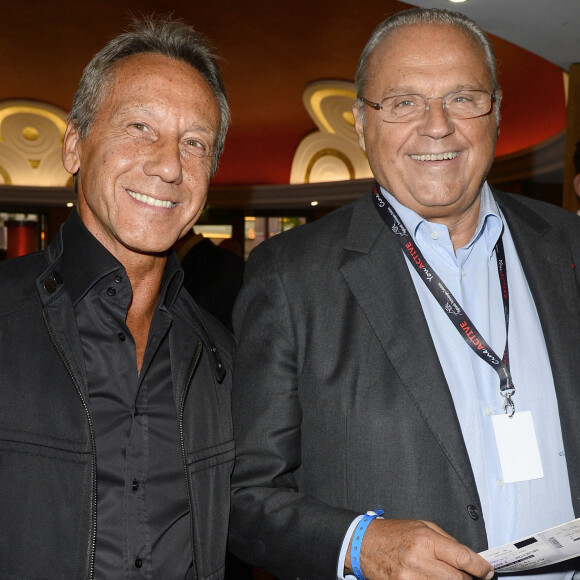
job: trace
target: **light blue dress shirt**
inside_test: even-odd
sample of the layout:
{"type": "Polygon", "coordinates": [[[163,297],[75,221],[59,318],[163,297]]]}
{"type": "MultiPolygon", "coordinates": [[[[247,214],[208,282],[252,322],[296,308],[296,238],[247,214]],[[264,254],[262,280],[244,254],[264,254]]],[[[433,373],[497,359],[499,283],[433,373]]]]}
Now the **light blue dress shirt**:
{"type": "MultiPolygon", "coordinates": [[[[488,343],[500,357],[504,352],[506,327],[494,246],[501,235],[504,246],[509,293],[509,356],[511,373],[516,391],[513,398],[517,412],[530,411],[533,418],[544,474],[544,478],[514,483],[504,483],[491,417],[503,413],[504,398],[499,391],[499,377],[495,370],[472,351],[412,266],[408,265],[416,289],[453,399],[478,490],[490,548],[507,543],[574,519],[558,409],[550,363],[537,311],[509,230],[486,182],[482,189],[479,219],[476,232],[469,243],[455,252],[446,226],[429,222],[401,204],[389,192],[382,191],[405,225],[432,269],[438,274],[488,343]]],[[[571,580],[574,572],[518,576],[517,580],[571,580]]],[[[340,554],[339,571],[344,569],[344,553],[340,554]]],[[[507,580],[516,576],[502,574],[501,578],[507,580]]],[[[352,532],[344,538],[347,545],[352,532]]]]}

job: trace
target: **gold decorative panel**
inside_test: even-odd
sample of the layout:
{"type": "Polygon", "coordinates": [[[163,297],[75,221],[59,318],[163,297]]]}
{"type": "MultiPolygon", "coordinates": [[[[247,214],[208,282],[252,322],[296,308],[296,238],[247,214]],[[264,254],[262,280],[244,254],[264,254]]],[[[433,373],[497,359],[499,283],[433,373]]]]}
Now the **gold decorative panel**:
{"type": "Polygon", "coordinates": [[[42,102],[21,100],[0,102],[0,185],[17,185],[50,187],[67,186],[70,176],[62,166],[61,150],[66,124],[66,112],[42,102]]]}
{"type": "Polygon", "coordinates": [[[372,176],[365,154],[360,149],[354,127],[354,120],[351,109],[356,96],[354,84],[342,81],[323,80],[312,83],[304,91],[303,99],[305,107],[319,129],[310,134],[301,141],[294,156],[291,172],[290,184],[305,183],[327,182],[367,178],[372,176]]]}

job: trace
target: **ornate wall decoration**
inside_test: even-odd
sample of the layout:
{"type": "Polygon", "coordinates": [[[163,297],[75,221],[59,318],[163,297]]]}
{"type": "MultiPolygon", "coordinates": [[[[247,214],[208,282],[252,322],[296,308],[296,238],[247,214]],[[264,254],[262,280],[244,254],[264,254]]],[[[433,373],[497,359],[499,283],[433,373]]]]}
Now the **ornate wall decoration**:
{"type": "Polygon", "coordinates": [[[47,104],[36,101],[15,100],[0,102],[0,185],[14,185],[55,187],[69,185],[71,176],[62,166],[61,150],[66,124],[66,112],[47,104]]]}
{"type": "Polygon", "coordinates": [[[319,129],[310,134],[301,141],[294,156],[291,171],[290,184],[313,183],[368,178],[372,176],[364,151],[360,149],[354,127],[354,120],[351,109],[356,96],[354,84],[349,82],[328,80],[313,82],[305,88],[303,99],[305,107],[319,129]]]}

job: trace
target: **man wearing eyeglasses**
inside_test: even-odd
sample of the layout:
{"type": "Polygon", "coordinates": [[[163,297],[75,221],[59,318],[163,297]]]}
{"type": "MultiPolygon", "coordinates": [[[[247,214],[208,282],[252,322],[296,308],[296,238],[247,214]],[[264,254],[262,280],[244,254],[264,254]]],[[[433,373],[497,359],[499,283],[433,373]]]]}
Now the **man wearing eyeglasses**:
{"type": "MultiPolygon", "coordinates": [[[[478,552],[568,521],[580,514],[580,431],[578,427],[580,360],[580,222],[577,216],[557,207],[494,191],[485,181],[495,153],[501,97],[492,46],[479,26],[457,13],[413,8],[384,21],[371,37],[361,57],[356,78],[358,98],[353,108],[356,131],[376,179],[372,194],[316,222],[268,240],[252,253],[233,321],[240,345],[235,360],[233,407],[237,460],[234,470],[230,544],[236,553],[286,579],[443,579],[492,578],[493,570],[478,552]]],[[[572,579],[577,564],[571,560],[534,577],[553,580],[572,579]]]]}

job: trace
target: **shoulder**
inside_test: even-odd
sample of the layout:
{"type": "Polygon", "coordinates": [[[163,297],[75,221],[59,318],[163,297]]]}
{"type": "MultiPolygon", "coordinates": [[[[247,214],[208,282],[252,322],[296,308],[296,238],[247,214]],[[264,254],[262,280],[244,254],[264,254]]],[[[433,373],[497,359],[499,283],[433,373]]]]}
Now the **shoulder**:
{"type": "Polygon", "coordinates": [[[360,199],[359,201],[345,205],[316,220],[299,227],[289,230],[271,239],[285,240],[285,243],[293,243],[300,240],[307,242],[314,241],[323,241],[326,239],[333,241],[344,238],[353,215],[354,207],[360,203],[360,199]]]}
{"type": "Polygon", "coordinates": [[[362,200],[342,207],[312,222],[299,226],[268,239],[252,250],[248,263],[250,269],[253,262],[271,259],[285,263],[289,265],[310,264],[325,262],[342,249],[346,240],[356,207],[362,200]]]}
{"type": "Polygon", "coordinates": [[[208,342],[217,346],[219,350],[230,355],[234,348],[234,340],[231,332],[218,320],[206,310],[197,304],[186,289],[182,287],[179,292],[178,297],[172,308],[173,313],[178,315],[184,322],[187,325],[208,342]]]}
{"type": "Polygon", "coordinates": [[[10,259],[0,263],[0,304],[7,305],[16,302],[21,302],[38,295],[36,288],[36,280],[47,266],[47,261],[44,252],[37,252],[22,257],[10,259]]]}
{"type": "Polygon", "coordinates": [[[580,216],[557,205],[542,201],[533,199],[522,195],[508,193],[492,188],[492,191],[501,208],[515,213],[524,211],[523,217],[525,218],[532,213],[541,218],[549,222],[568,224],[574,229],[578,228],[580,224],[580,216]]]}
{"type": "Polygon", "coordinates": [[[511,228],[516,227],[521,229],[526,228],[532,235],[540,235],[551,234],[560,239],[564,239],[576,246],[580,245],[580,216],[556,205],[526,197],[522,195],[510,194],[492,189],[494,195],[511,228]]]}

